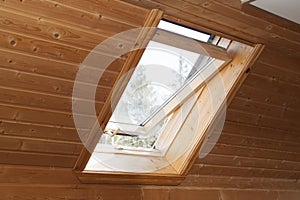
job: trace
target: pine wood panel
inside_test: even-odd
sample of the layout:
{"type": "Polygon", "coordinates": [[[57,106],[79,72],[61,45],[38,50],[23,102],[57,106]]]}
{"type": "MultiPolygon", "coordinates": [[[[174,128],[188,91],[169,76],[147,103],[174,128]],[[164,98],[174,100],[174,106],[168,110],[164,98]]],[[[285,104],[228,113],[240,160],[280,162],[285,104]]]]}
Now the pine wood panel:
{"type": "Polygon", "coordinates": [[[77,155],[62,155],[56,154],[38,153],[28,152],[10,151],[0,150],[0,158],[1,164],[16,165],[27,165],[44,166],[57,167],[72,168],[75,164],[77,155]]]}
{"type": "Polygon", "coordinates": [[[0,175],[0,184],[16,184],[20,185],[35,184],[41,184],[58,185],[67,184],[65,185],[74,184],[80,183],[74,174],[71,169],[65,168],[42,167],[25,166],[19,165],[0,165],[0,171],[2,172],[0,175]]]}
{"type": "MultiPolygon", "coordinates": [[[[95,199],[99,198],[110,199],[114,199],[123,198],[130,199],[134,197],[137,199],[184,199],[199,199],[202,195],[207,199],[243,199],[251,197],[257,199],[272,199],[276,198],[282,200],[289,199],[296,200],[299,193],[296,187],[290,188],[289,191],[276,191],[282,184],[284,189],[288,185],[290,185],[291,181],[274,179],[268,181],[264,180],[259,182],[256,178],[252,182],[257,184],[250,190],[236,189],[228,188],[231,186],[237,186],[240,188],[247,185],[246,180],[239,178],[232,178],[230,182],[226,184],[226,189],[218,187],[222,181],[226,182],[226,178],[218,178],[214,177],[200,176],[202,180],[202,184],[206,181],[211,188],[204,188],[192,186],[186,186],[182,185],[178,187],[161,187],[149,186],[140,188],[136,186],[122,186],[84,185],[78,184],[77,180],[69,169],[32,167],[17,166],[0,166],[1,170],[0,179],[2,199],[12,198],[25,199],[31,198],[40,199],[57,199],[61,198],[80,199],[95,199]],[[254,189],[261,186],[267,186],[263,188],[272,189],[267,191],[266,190],[258,191],[254,189]]],[[[189,181],[194,182],[194,176],[190,176],[189,181]]],[[[184,183],[187,185],[190,183],[184,183]]]]}
{"type": "Polygon", "coordinates": [[[242,199],[249,200],[247,199],[266,200],[275,200],[273,199],[284,200],[288,199],[291,200],[298,200],[299,196],[299,191],[297,191],[263,190],[258,191],[258,190],[229,189],[215,188],[205,188],[187,187],[189,188],[181,187],[172,188],[162,187],[142,187],[143,200],[152,200],[156,199],[165,200],[184,200],[188,199],[191,200],[198,200],[202,198],[209,200],[238,200],[242,199]]]}
{"type": "MultiPolygon", "coordinates": [[[[69,80],[74,80],[79,67],[79,63],[66,62],[65,60],[59,60],[53,59],[46,57],[42,57],[32,53],[33,52],[19,52],[12,49],[2,48],[0,47],[0,60],[3,67],[35,73],[69,80]]],[[[103,75],[108,77],[112,76],[120,71],[125,60],[120,59],[116,59],[112,64],[108,66],[103,75]]],[[[102,81],[107,82],[107,79],[102,79],[102,81]]],[[[96,70],[98,68],[92,68],[96,70]]],[[[100,71],[104,69],[98,69],[100,71]]]]}
{"type": "Polygon", "coordinates": [[[96,199],[103,200],[101,199],[110,200],[124,200],[122,199],[131,200],[140,200],[141,198],[140,188],[136,186],[132,187],[126,186],[103,186],[83,185],[75,186],[69,185],[53,186],[49,185],[43,186],[30,185],[26,186],[17,186],[5,185],[0,188],[1,195],[0,200],[13,199],[20,199],[18,200],[35,199],[39,200],[46,199],[53,200],[60,199],[64,199],[81,200],[85,199],[90,200],[96,199]]]}
{"type": "Polygon", "coordinates": [[[125,30],[135,27],[127,23],[123,23],[119,20],[109,19],[111,18],[105,16],[110,14],[107,11],[106,15],[100,13],[103,9],[98,10],[98,13],[93,13],[78,9],[51,1],[27,0],[25,1],[13,0],[11,1],[6,1],[2,2],[2,6],[7,6],[20,11],[31,14],[31,11],[35,11],[35,14],[40,16],[40,18],[46,18],[53,19],[56,21],[60,21],[64,23],[69,23],[78,27],[82,26],[84,28],[91,29],[100,33],[106,36],[108,34],[113,34],[121,30],[125,30]]]}
{"type": "MultiPolygon", "coordinates": [[[[11,87],[20,89],[31,90],[44,93],[48,93],[65,97],[72,97],[73,87],[74,81],[63,80],[46,76],[24,72],[17,70],[5,69],[0,67],[0,77],[1,85],[7,87],[11,87]]],[[[112,88],[104,86],[99,85],[97,89],[95,100],[98,101],[104,102],[112,88]]],[[[89,92],[94,86],[90,84],[81,83],[81,85],[84,89],[81,97],[90,100],[88,96],[89,96],[89,92]]]]}
{"type": "Polygon", "coordinates": [[[71,168],[45,167],[40,167],[8,165],[0,165],[0,188],[5,189],[6,193],[1,193],[0,199],[15,198],[20,199],[24,198],[25,199],[31,198],[38,199],[58,199],[62,198],[73,199],[94,199],[101,198],[114,200],[117,199],[141,199],[140,186],[131,186],[95,185],[89,184],[87,185],[81,184],[73,172],[71,168]]]}
{"type": "Polygon", "coordinates": [[[280,130],[275,128],[258,126],[240,123],[233,122],[229,121],[226,121],[224,126],[223,128],[223,132],[224,134],[228,133],[243,136],[258,138],[267,139],[283,142],[297,144],[300,142],[300,135],[296,132],[280,130]]]}
{"type": "MultiPolygon", "coordinates": [[[[80,141],[74,126],[72,115],[72,93],[74,81],[79,65],[93,48],[108,37],[125,30],[143,25],[148,10],[117,1],[103,2],[92,9],[96,2],[88,1],[84,3],[90,7],[82,7],[82,0],[79,8],[78,6],[79,1],[73,5],[69,1],[62,2],[29,0],[27,1],[1,1],[0,27],[1,61],[0,73],[1,85],[0,109],[1,121],[1,140],[3,144],[1,148],[3,152],[1,162],[14,164],[45,165],[69,167],[74,166],[75,157],[55,156],[55,154],[77,154],[81,149],[80,141]],[[123,12],[127,18],[120,15],[123,12]],[[117,6],[113,11],[112,5],[117,6]],[[66,163],[62,163],[65,157],[66,163]],[[64,141],[72,141],[70,143],[64,141]]],[[[96,95],[96,108],[98,114],[125,61],[126,55],[121,58],[115,60],[104,73],[99,82],[98,91],[96,95]]],[[[107,57],[114,52],[110,52],[111,46],[105,46],[101,51],[102,56],[107,57]]],[[[88,121],[82,122],[82,127],[89,127],[88,121]]],[[[85,84],[87,93],[93,85],[85,84]]],[[[114,44],[125,44],[123,40],[114,44]]],[[[93,78],[94,74],[87,74],[93,78]]],[[[86,116],[87,120],[91,117],[86,116]]]]}
{"type": "Polygon", "coordinates": [[[22,35],[30,36],[35,38],[52,41],[54,43],[61,43],[72,47],[76,49],[82,49],[89,50],[93,49],[96,45],[100,44],[107,37],[97,35],[95,32],[89,32],[78,29],[73,27],[69,27],[64,24],[55,23],[41,18],[37,15],[31,14],[24,15],[24,12],[16,12],[8,8],[0,7],[1,14],[0,16],[1,28],[8,32],[17,33],[22,33],[22,35]]]}
{"type": "Polygon", "coordinates": [[[274,118],[282,119],[290,121],[294,121],[298,119],[300,119],[300,112],[296,111],[292,108],[287,107],[283,105],[284,106],[276,106],[263,102],[262,103],[236,97],[237,98],[234,98],[230,105],[230,108],[236,110],[243,110],[243,112],[246,112],[254,114],[258,113],[262,115],[274,118]]]}
{"type": "Polygon", "coordinates": [[[226,176],[196,175],[189,175],[181,185],[182,186],[196,188],[207,188],[230,189],[235,188],[240,189],[257,190],[261,189],[268,190],[293,190],[298,191],[300,186],[299,183],[295,183],[295,180],[289,179],[281,179],[263,178],[265,179],[259,178],[254,178],[250,179],[246,177],[230,177],[226,176]]]}
{"type": "Polygon", "coordinates": [[[285,90],[284,94],[275,91],[271,91],[267,89],[261,89],[261,87],[254,87],[250,85],[252,84],[246,84],[249,82],[244,82],[237,94],[236,97],[251,100],[257,102],[259,102],[282,107],[290,108],[298,112],[299,110],[299,104],[297,100],[294,92],[289,90],[285,90]]]}
{"type": "MultiPolygon", "coordinates": [[[[0,103],[29,107],[41,109],[45,109],[50,110],[54,112],[59,112],[72,113],[72,97],[54,96],[27,90],[22,90],[13,88],[9,88],[0,86],[0,103]]],[[[98,115],[103,105],[103,102],[95,102],[95,110],[98,115]]],[[[89,101],[85,100],[81,100],[81,105],[88,105],[89,101]]],[[[81,114],[90,114],[84,110],[83,110],[81,114]]]]}
{"type": "Polygon", "coordinates": [[[246,190],[238,190],[228,189],[224,190],[220,189],[219,190],[215,189],[199,189],[193,188],[185,190],[184,190],[180,188],[178,189],[171,190],[169,195],[168,200],[183,200],[187,199],[192,200],[197,200],[202,197],[205,197],[205,199],[210,200],[219,200],[217,199],[226,200],[238,200],[242,199],[249,200],[247,199],[264,200],[274,200],[272,199],[285,200],[287,199],[292,200],[297,200],[299,196],[299,192],[297,191],[278,191],[274,190],[268,191],[246,190]]]}
{"type": "Polygon", "coordinates": [[[252,168],[272,169],[279,170],[296,171],[300,171],[300,163],[298,162],[293,162],[295,161],[269,159],[253,157],[229,155],[223,155],[210,153],[205,157],[201,159],[198,159],[195,165],[201,165],[205,164],[223,166],[241,167],[241,168],[250,170],[252,168]]]}
{"type": "MultiPolygon", "coordinates": [[[[34,123],[46,125],[53,125],[59,127],[63,127],[74,128],[74,122],[71,113],[60,113],[51,111],[43,110],[33,109],[29,107],[22,107],[13,105],[5,104],[0,104],[0,118],[6,120],[34,123]]],[[[91,117],[92,116],[82,115],[82,120],[78,123],[78,127],[83,128],[89,128],[94,122],[91,117]]]]}
{"type": "Polygon", "coordinates": [[[217,176],[229,176],[244,177],[255,178],[259,177],[268,178],[275,178],[280,179],[278,178],[287,179],[298,179],[300,176],[300,171],[282,170],[277,170],[261,168],[253,168],[233,167],[227,167],[215,165],[209,165],[203,164],[205,165],[194,165],[190,172],[190,174],[194,174],[217,176]]]}
{"type": "Polygon", "coordinates": [[[4,150],[17,151],[22,152],[53,153],[65,155],[77,155],[80,153],[82,146],[80,142],[76,143],[72,142],[72,143],[53,141],[44,140],[38,139],[40,140],[34,139],[29,139],[21,137],[4,136],[0,136],[0,141],[1,149],[4,150]]]}
{"type": "MultiPolygon", "coordinates": [[[[286,178],[295,179],[299,178],[300,165],[299,154],[300,129],[298,121],[300,111],[299,98],[299,41],[300,29],[298,25],[258,10],[240,8],[240,0],[186,1],[177,1],[147,0],[143,1],[125,0],[135,5],[123,1],[89,0],[47,0],[43,1],[31,0],[19,1],[1,0],[0,15],[0,83],[0,162],[6,164],[29,165],[25,168],[0,167],[1,199],[17,198],[22,199],[56,199],[60,198],[81,199],[141,199],[141,195],[146,199],[160,198],[164,199],[198,199],[200,195],[207,198],[238,199],[248,198],[255,199],[299,199],[299,194],[299,182],[286,178]],[[80,140],[74,127],[71,111],[71,98],[73,83],[78,67],[89,51],[109,36],[124,30],[143,25],[150,8],[157,7],[165,10],[169,16],[188,23],[196,27],[212,28],[214,33],[237,36],[237,39],[267,44],[257,63],[250,69],[248,78],[241,87],[229,108],[222,136],[212,152],[197,162],[194,169],[195,175],[190,175],[183,185],[172,189],[161,187],[158,195],[144,187],[142,193],[139,187],[79,185],[71,170],[76,163],[80,140]],[[32,165],[53,166],[45,169],[31,168],[32,165]],[[223,188],[216,192],[202,188],[223,188]],[[30,184],[41,184],[38,189],[30,184]],[[57,166],[68,168],[57,170],[57,166]],[[143,8],[135,6],[140,4],[143,8]]],[[[124,63],[125,55],[113,63],[105,73],[100,86],[97,95],[97,111],[99,111],[124,63]]],[[[102,53],[111,54],[110,48],[106,47],[102,53]]]]}
{"type": "MultiPolygon", "coordinates": [[[[31,10],[26,9],[20,10],[15,6],[7,6],[2,4],[6,4],[2,2],[1,3],[3,6],[0,7],[1,13],[0,17],[4,28],[5,27],[12,31],[22,28],[24,34],[34,35],[38,37],[47,38],[53,41],[59,40],[60,41],[69,42],[69,44],[81,44],[86,47],[94,46],[102,41],[108,37],[112,36],[121,31],[126,31],[135,27],[130,25],[121,23],[117,21],[113,21],[97,15],[94,22],[88,25],[84,26],[88,20],[84,19],[80,19],[79,23],[76,23],[76,15],[68,15],[68,13],[73,14],[68,11],[62,12],[64,13],[59,12],[59,14],[56,12],[57,8],[64,8],[62,7],[55,7],[55,3],[53,8],[46,12],[41,12],[42,16],[38,14],[41,6],[42,9],[46,1],[36,1],[39,5],[31,10]],[[63,20],[64,16],[68,17],[67,23],[62,23],[57,19],[53,20],[48,16],[53,14],[60,15],[63,20]],[[74,23],[74,25],[70,25],[70,21],[74,23]],[[70,29],[66,30],[66,25],[70,29]],[[76,42],[76,40],[81,41],[80,43],[76,42]],[[42,33],[45,33],[44,37],[42,33]],[[85,41],[87,43],[81,43],[85,41]],[[11,29],[7,28],[10,27],[11,29]]],[[[16,3],[22,3],[21,1],[16,3]]]]}
{"type": "Polygon", "coordinates": [[[293,200],[298,200],[299,195],[299,191],[278,191],[274,190],[266,191],[251,190],[235,189],[230,189],[206,188],[202,188],[190,187],[186,189],[184,187],[170,188],[148,187],[142,188],[143,196],[143,200],[152,200],[156,199],[165,200],[187,200],[185,199],[194,200],[198,200],[204,197],[208,200],[238,200],[242,199],[249,200],[247,199],[266,200],[274,200],[272,199],[284,200],[288,199],[293,200]]]}
{"type": "Polygon", "coordinates": [[[217,2],[221,2],[226,5],[228,5],[234,8],[241,9],[241,4],[240,0],[214,0],[217,2]]]}
{"type": "Polygon", "coordinates": [[[89,51],[85,50],[76,49],[72,47],[64,46],[62,46],[41,40],[20,35],[13,33],[9,33],[2,31],[0,33],[0,43],[1,47],[10,49],[16,51],[32,52],[33,53],[40,56],[47,57],[60,60],[64,60],[70,62],[78,63],[82,62],[87,55],[88,55],[89,51]]]}
{"type": "Polygon", "coordinates": [[[241,146],[265,149],[276,150],[280,149],[280,151],[281,151],[300,154],[300,149],[299,143],[285,143],[280,141],[265,139],[255,138],[240,136],[235,134],[235,135],[224,132],[223,133],[221,137],[220,137],[218,142],[221,144],[224,144],[237,145],[241,146]]]}
{"type": "Polygon", "coordinates": [[[275,77],[269,78],[264,77],[266,76],[262,76],[254,74],[250,74],[246,81],[245,82],[246,85],[256,88],[260,88],[262,90],[269,90],[269,92],[280,93],[281,95],[285,94],[286,96],[288,95],[292,95],[294,98],[295,96],[298,97],[299,95],[300,89],[298,85],[292,84],[277,80],[276,79],[275,77]]]}
{"type": "MultiPolygon", "coordinates": [[[[89,55],[91,49],[83,49],[79,47],[69,46],[64,44],[54,43],[51,41],[46,41],[42,39],[31,37],[25,36],[19,33],[0,31],[0,43],[2,48],[6,48],[15,51],[25,52],[33,54],[41,57],[45,57],[51,59],[67,62],[74,64],[83,62],[85,58],[89,55]]],[[[115,49],[114,47],[118,44],[114,44],[111,42],[113,44],[108,44],[99,46],[93,53],[97,54],[105,59],[110,58],[117,60],[117,55],[115,55],[115,49]]],[[[120,44],[125,45],[127,44],[124,42],[119,42],[120,44]]],[[[121,59],[127,58],[125,54],[121,59]]],[[[99,41],[99,45],[100,43],[103,41],[99,41]]],[[[114,42],[117,43],[117,41],[114,42]]]]}
{"type": "MultiPolygon", "coordinates": [[[[244,147],[246,146],[236,145],[231,145],[227,144],[217,143],[212,150],[211,153],[221,155],[241,156],[246,157],[255,158],[253,157],[267,159],[281,160],[285,160],[298,162],[300,161],[299,154],[297,153],[292,153],[278,150],[270,150],[258,148],[244,147]]],[[[205,152],[206,151],[202,152],[205,153],[205,152]]]]}
{"type": "Polygon", "coordinates": [[[299,72],[295,71],[291,71],[288,67],[284,67],[276,66],[263,62],[258,62],[253,68],[253,72],[251,73],[262,75],[260,76],[265,76],[271,79],[273,79],[287,83],[295,85],[299,85],[300,83],[300,76],[299,72]]]}
{"type": "MultiPolygon", "coordinates": [[[[77,131],[74,127],[71,128],[52,125],[38,124],[37,123],[23,122],[11,120],[5,120],[1,119],[0,122],[0,135],[5,135],[26,137],[30,138],[39,139],[56,140],[60,141],[64,141],[79,142],[80,140],[77,131]]],[[[82,129],[81,130],[82,133],[86,132],[86,134],[88,134],[88,130],[82,129]]]]}
{"type": "Polygon", "coordinates": [[[275,127],[281,130],[296,132],[298,132],[300,129],[297,119],[292,119],[294,120],[290,121],[284,118],[276,118],[267,116],[260,113],[253,114],[248,112],[244,112],[239,110],[232,109],[228,109],[227,113],[226,114],[227,120],[230,121],[247,124],[265,127],[274,127],[274,123],[275,124],[277,125],[275,127]]]}
{"type": "Polygon", "coordinates": [[[283,49],[279,50],[272,50],[271,45],[270,48],[266,48],[264,52],[262,52],[262,53],[259,60],[257,61],[259,62],[273,66],[278,67],[283,70],[289,71],[293,73],[299,74],[299,71],[298,64],[300,61],[300,56],[293,56],[288,53],[283,49]]]}
{"type": "Polygon", "coordinates": [[[85,1],[79,0],[54,0],[52,1],[66,6],[70,6],[77,9],[103,15],[106,18],[112,19],[116,21],[119,21],[126,24],[130,24],[134,25],[138,27],[143,25],[146,19],[146,17],[149,12],[149,10],[145,8],[136,6],[132,4],[129,4],[125,2],[116,0],[109,1],[103,0],[83,0],[85,1]]]}

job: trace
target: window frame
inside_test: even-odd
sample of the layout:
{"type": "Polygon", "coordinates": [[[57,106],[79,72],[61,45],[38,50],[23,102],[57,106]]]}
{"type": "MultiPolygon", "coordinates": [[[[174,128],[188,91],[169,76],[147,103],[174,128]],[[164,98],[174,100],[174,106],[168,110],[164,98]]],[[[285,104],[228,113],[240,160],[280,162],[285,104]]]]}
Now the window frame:
{"type": "MultiPolygon", "coordinates": [[[[221,46],[213,45],[213,51],[211,50],[212,45],[207,42],[196,40],[192,38],[165,30],[161,29],[157,29],[151,40],[157,42],[175,47],[185,50],[195,52],[201,55],[207,56],[213,58],[207,65],[201,73],[206,74],[201,83],[195,83],[201,76],[196,76],[194,80],[190,81],[187,85],[193,87],[191,88],[195,91],[207,81],[226,65],[231,59],[227,54],[225,48],[221,46]],[[194,44],[197,43],[202,46],[204,50],[197,48],[197,46],[190,46],[185,44],[194,44]],[[211,65],[219,66],[217,68],[210,68],[211,65]],[[179,41],[183,41],[179,44],[177,42],[179,41]],[[170,40],[171,37],[175,40],[170,40]],[[212,69],[215,71],[210,71],[212,69]]],[[[161,109],[157,112],[152,115],[150,120],[146,119],[145,125],[139,125],[131,124],[127,126],[132,128],[123,129],[119,131],[134,135],[137,133],[141,134],[146,133],[150,130],[156,125],[164,118],[168,116],[182,104],[190,95],[190,93],[182,94],[186,91],[186,87],[183,87],[177,94],[177,98],[172,99],[161,109]],[[178,97],[182,98],[178,101],[178,97]]],[[[116,122],[111,122],[117,124],[123,124],[116,122]]]]}
{"type": "MultiPolygon", "coordinates": [[[[186,153],[185,161],[180,160],[176,163],[172,163],[170,166],[155,173],[146,173],[118,172],[104,171],[100,172],[92,171],[83,171],[91,155],[87,150],[83,150],[74,169],[74,171],[77,175],[80,181],[84,183],[109,183],[132,184],[143,184],[166,185],[177,185],[183,181],[194,161],[197,157],[197,150],[199,150],[203,141],[203,136],[205,136],[211,125],[208,126],[199,138],[195,142],[193,147],[190,151],[186,153]]],[[[245,50],[248,43],[246,43],[241,45],[237,43],[233,49],[229,54],[233,57],[233,61],[229,61],[225,67],[239,66],[240,70],[236,77],[232,87],[229,88],[225,101],[230,101],[240,85],[241,81],[243,81],[247,75],[246,71],[253,63],[257,58],[263,48],[263,45],[257,44],[252,44],[251,50],[245,50]]],[[[155,27],[164,14],[160,11],[156,9],[151,11],[148,19],[145,24],[146,27],[150,26],[155,27]]],[[[140,50],[135,52],[131,52],[128,61],[123,68],[128,68],[122,71],[126,72],[133,63],[137,64],[144,50],[140,50]]],[[[100,119],[101,127],[104,128],[112,113],[110,109],[110,104],[104,107],[99,115],[100,119]]],[[[88,147],[94,148],[96,146],[95,142],[95,138],[100,137],[92,134],[88,139],[87,139],[88,147]]],[[[212,45],[202,44],[209,54],[219,52],[212,45]]],[[[167,39],[164,34],[157,40],[165,40],[167,39]]],[[[168,42],[178,45],[180,45],[173,41],[168,42]]],[[[212,120],[219,114],[216,112],[212,120]]],[[[224,58],[224,55],[219,54],[217,55],[224,58]]],[[[199,93],[203,92],[200,87],[199,93]]],[[[186,47],[190,49],[194,47],[186,47]]],[[[173,147],[171,151],[175,151],[173,147]]],[[[170,152],[170,148],[166,152],[170,152]]],[[[145,42],[147,42],[146,38],[145,42]]]]}
{"type": "MultiPolygon", "coordinates": [[[[184,88],[177,94],[179,98],[174,98],[164,106],[165,109],[162,109],[158,112],[143,126],[133,125],[139,128],[139,130],[146,132],[150,130],[162,120],[172,114],[179,106],[184,105],[185,102],[188,101],[191,96],[191,92],[196,92],[202,88],[205,84],[207,82],[230,61],[230,59],[226,60],[228,61],[214,60],[208,64],[208,65],[202,72],[204,76],[197,75],[189,84],[188,82],[189,89],[186,87],[184,88]],[[217,68],[210,67],[211,65],[218,66],[217,68]],[[190,89],[192,91],[186,91],[190,89]]],[[[170,126],[170,124],[178,123],[176,119],[179,117],[175,115],[168,121],[166,126],[170,126]]],[[[161,148],[167,148],[169,142],[160,142],[159,146],[156,145],[156,149],[160,150],[161,148]]],[[[162,131],[161,136],[164,138],[168,137],[174,138],[168,134],[169,130],[167,129],[162,131]]],[[[130,132],[133,130],[129,130],[123,129],[122,132],[126,131],[130,132]]],[[[131,150],[129,148],[124,147],[124,150],[131,150]]],[[[161,140],[160,136],[157,141],[161,140]]],[[[119,151],[111,151],[116,153],[119,151]]],[[[174,132],[175,135],[178,132],[174,132]]],[[[123,153],[120,150],[119,153],[123,153]]],[[[163,151],[161,155],[164,155],[163,151]]]]}

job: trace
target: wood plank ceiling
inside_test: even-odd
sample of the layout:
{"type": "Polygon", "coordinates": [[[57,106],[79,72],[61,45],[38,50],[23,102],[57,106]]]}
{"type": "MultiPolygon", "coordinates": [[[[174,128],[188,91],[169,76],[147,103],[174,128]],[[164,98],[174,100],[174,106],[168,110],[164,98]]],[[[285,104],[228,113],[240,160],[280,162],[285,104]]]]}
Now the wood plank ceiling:
{"type": "MultiPolygon", "coordinates": [[[[187,179],[181,187],[222,187],[250,187],[247,181],[251,178],[254,182],[266,178],[276,179],[277,187],[284,181],[291,181],[300,179],[300,100],[300,44],[300,26],[252,8],[241,7],[239,0],[184,0],[149,0],[137,1],[133,0],[119,1],[93,0],[2,0],[0,4],[0,162],[3,169],[7,165],[59,167],[72,169],[82,148],[82,145],[75,130],[72,115],[72,103],[71,99],[74,79],[79,65],[93,48],[107,38],[122,31],[142,26],[151,8],[160,8],[169,15],[212,30],[219,35],[230,35],[250,42],[266,44],[266,48],[231,103],[227,112],[225,127],[219,141],[209,155],[197,161],[187,179]],[[208,177],[215,177],[213,182],[208,177]],[[229,181],[236,179],[240,181],[229,181]]],[[[96,98],[96,110],[99,112],[111,89],[126,58],[125,55],[113,63],[99,82],[96,98]]],[[[290,188],[299,188],[291,183],[290,188]]],[[[100,53],[110,56],[108,51],[100,53]]],[[[260,188],[259,184],[251,187],[260,188]]],[[[76,113],[82,116],[86,113],[76,113]]]]}
{"type": "MultiPolygon", "coordinates": [[[[2,163],[30,165],[73,167],[82,146],[74,126],[72,115],[72,103],[71,99],[74,81],[79,65],[93,48],[107,38],[122,31],[142,26],[149,11],[147,9],[130,6],[123,2],[91,1],[85,1],[83,6],[82,1],[43,1],[31,0],[17,1],[1,1],[0,55],[1,63],[0,74],[1,86],[0,99],[1,105],[0,109],[1,125],[1,148],[0,159],[2,163]]],[[[113,63],[101,78],[96,95],[96,109],[98,114],[111,89],[124,62],[125,58],[120,58],[113,63]]],[[[86,88],[90,87],[87,83],[86,88]]]]}

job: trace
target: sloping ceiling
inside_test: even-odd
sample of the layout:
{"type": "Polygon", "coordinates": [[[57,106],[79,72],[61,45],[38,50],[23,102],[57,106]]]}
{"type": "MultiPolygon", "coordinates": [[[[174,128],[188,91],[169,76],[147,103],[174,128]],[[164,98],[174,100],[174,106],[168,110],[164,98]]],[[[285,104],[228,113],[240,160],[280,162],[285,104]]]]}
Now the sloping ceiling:
{"type": "MultiPolygon", "coordinates": [[[[230,35],[249,42],[266,44],[266,48],[252,69],[228,108],[225,125],[220,139],[209,155],[202,159],[197,160],[185,182],[178,187],[156,187],[124,186],[116,192],[126,199],[148,199],[198,199],[199,195],[207,195],[214,199],[220,198],[239,199],[239,195],[255,194],[262,198],[268,197],[286,199],[295,199],[299,197],[300,183],[300,123],[300,72],[299,68],[300,54],[300,26],[248,6],[242,8],[239,0],[184,0],[149,0],[137,1],[133,0],[119,1],[93,0],[2,0],[0,4],[0,168],[0,193],[5,200],[14,197],[62,198],[86,199],[119,199],[111,192],[121,187],[92,185],[88,186],[80,184],[71,172],[80,152],[83,147],[77,135],[72,117],[72,89],[78,66],[92,49],[108,37],[125,30],[142,26],[151,8],[160,8],[169,15],[212,30],[216,33],[230,35]],[[41,189],[37,192],[35,188],[37,183],[41,189]],[[55,195],[48,190],[56,191],[55,195]]],[[[96,98],[96,111],[100,111],[121,69],[126,55],[113,63],[99,82],[96,98]]],[[[109,56],[109,52],[102,52],[109,56]]]]}

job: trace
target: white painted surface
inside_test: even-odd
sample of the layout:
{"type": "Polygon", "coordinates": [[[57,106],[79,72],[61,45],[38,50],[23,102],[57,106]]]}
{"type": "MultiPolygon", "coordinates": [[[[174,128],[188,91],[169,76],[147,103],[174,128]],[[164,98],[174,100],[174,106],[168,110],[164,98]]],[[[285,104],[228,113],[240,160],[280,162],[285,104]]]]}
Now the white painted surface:
{"type": "Polygon", "coordinates": [[[246,3],[247,2],[251,0],[241,0],[242,3],[246,3]]]}
{"type": "Polygon", "coordinates": [[[250,4],[262,9],[279,16],[283,18],[285,18],[289,20],[297,23],[300,24],[300,0],[257,0],[250,3],[250,4]]]}

